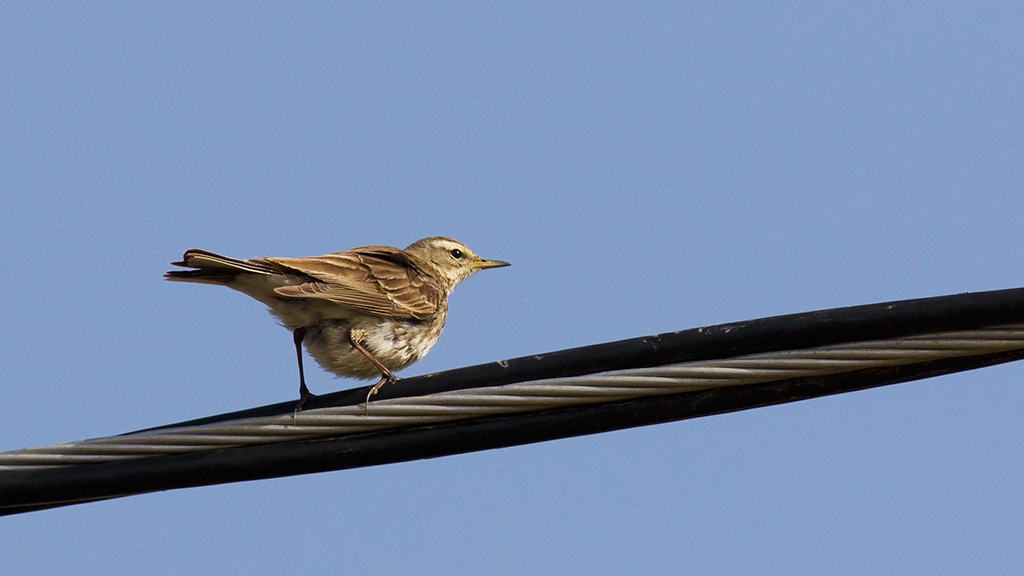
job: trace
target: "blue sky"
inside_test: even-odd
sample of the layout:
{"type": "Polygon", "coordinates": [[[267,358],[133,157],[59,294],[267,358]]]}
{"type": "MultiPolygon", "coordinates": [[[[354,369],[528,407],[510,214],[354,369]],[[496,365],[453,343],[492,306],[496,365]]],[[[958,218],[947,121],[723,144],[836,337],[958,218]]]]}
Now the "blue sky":
{"type": "MultiPolygon", "coordinates": [[[[1024,10],[1019,3],[668,3],[449,4],[303,3],[48,4],[11,2],[0,6],[0,262],[7,278],[0,296],[1,450],[105,436],[294,398],[296,378],[291,338],[257,303],[227,289],[166,283],[161,275],[186,248],[199,247],[241,257],[314,255],[367,244],[406,245],[424,236],[447,235],[513,267],[476,275],[455,290],[447,330],[430,355],[403,376],[600,342],[791,312],[1022,285],[1020,228],[1024,213],[1024,10]]],[[[1024,466],[1021,462],[1024,365],[1010,365],[795,404],[549,443],[374,468],[154,494],[0,519],[0,572],[14,574],[342,573],[492,574],[904,574],[1019,573],[1023,570],[1024,466]]],[[[356,385],[311,367],[307,378],[314,393],[356,385]]]]}

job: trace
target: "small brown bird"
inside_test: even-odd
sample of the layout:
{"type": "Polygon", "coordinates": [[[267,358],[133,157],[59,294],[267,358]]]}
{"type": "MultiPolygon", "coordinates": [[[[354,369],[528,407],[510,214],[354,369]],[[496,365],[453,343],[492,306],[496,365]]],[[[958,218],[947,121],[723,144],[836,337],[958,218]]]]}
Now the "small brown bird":
{"type": "Polygon", "coordinates": [[[321,256],[298,258],[265,258],[238,260],[194,248],[185,252],[182,261],[171,264],[195,270],[166,272],[167,280],[225,285],[263,302],[293,335],[299,367],[300,397],[296,411],[312,396],[305,384],[302,360],[302,343],[321,367],[340,376],[362,379],[380,378],[367,395],[367,402],[385,383],[397,380],[393,373],[423,358],[440,337],[448,310],[448,296],[459,283],[479,270],[510,265],[506,262],[482,259],[460,242],[442,236],[419,240],[403,250],[386,246],[367,246],[321,256]]]}

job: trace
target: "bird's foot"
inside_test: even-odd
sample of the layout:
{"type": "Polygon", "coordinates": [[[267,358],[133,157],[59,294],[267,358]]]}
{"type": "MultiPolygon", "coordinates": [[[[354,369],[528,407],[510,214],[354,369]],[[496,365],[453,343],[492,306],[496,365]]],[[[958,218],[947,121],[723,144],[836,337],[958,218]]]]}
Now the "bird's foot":
{"type": "Polygon", "coordinates": [[[396,382],[399,379],[389,372],[388,374],[382,375],[382,377],[368,392],[364,405],[364,410],[368,413],[368,406],[371,397],[377,394],[379,390],[384,384],[396,382]]]}
{"type": "Polygon", "coordinates": [[[297,403],[294,410],[293,416],[302,410],[305,403],[308,399],[317,397],[316,395],[311,393],[303,386],[300,390],[300,398],[297,403]]]}

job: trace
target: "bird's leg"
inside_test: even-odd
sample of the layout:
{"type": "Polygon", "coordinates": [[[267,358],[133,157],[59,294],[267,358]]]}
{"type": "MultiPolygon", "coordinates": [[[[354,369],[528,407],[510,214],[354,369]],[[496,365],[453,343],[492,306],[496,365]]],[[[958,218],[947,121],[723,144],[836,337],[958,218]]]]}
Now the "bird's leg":
{"type": "Polygon", "coordinates": [[[350,344],[358,351],[362,354],[377,368],[381,371],[382,377],[369,391],[366,398],[367,404],[371,396],[375,395],[385,383],[397,381],[397,377],[377,359],[361,344],[360,340],[365,337],[365,332],[360,329],[350,329],[348,335],[350,344]]]}
{"type": "Polygon", "coordinates": [[[295,408],[295,413],[299,413],[307,399],[316,396],[309,392],[304,380],[304,374],[302,352],[302,343],[306,332],[306,328],[298,328],[293,333],[294,342],[296,351],[300,380],[300,386],[299,390],[300,398],[295,408]]]}

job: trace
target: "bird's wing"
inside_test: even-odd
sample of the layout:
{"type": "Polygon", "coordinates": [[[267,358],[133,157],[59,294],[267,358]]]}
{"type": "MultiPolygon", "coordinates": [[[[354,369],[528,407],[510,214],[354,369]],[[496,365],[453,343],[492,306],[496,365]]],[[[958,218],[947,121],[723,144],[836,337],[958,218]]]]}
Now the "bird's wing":
{"type": "Polygon", "coordinates": [[[433,317],[445,295],[437,282],[416,268],[405,253],[395,248],[380,246],[370,246],[321,256],[301,258],[266,258],[265,261],[305,274],[315,280],[304,284],[276,288],[275,292],[285,297],[323,299],[370,314],[398,318],[423,320],[433,317]]]}

